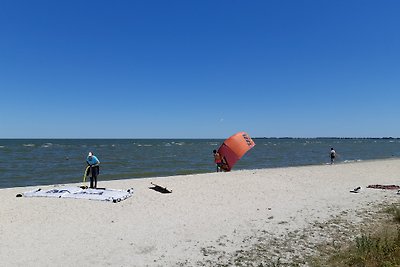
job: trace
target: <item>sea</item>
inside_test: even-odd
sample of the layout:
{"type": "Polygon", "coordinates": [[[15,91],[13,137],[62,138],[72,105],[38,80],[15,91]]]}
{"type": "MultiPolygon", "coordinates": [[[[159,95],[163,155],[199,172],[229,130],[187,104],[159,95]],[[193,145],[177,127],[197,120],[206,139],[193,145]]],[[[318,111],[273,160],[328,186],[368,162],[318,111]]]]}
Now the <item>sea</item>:
{"type": "MultiPolygon", "coordinates": [[[[101,162],[99,181],[110,180],[134,178],[159,177],[215,172],[216,168],[213,159],[213,150],[217,148],[223,143],[224,139],[0,139],[0,188],[73,183],[82,182],[86,164],[85,160],[89,151],[93,152],[101,162]]],[[[345,164],[351,162],[380,159],[400,158],[400,139],[396,138],[252,138],[257,145],[247,152],[238,163],[234,166],[233,171],[238,170],[326,164],[330,162],[329,153],[332,146],[338,154],[337,164],[345,164]]]]}

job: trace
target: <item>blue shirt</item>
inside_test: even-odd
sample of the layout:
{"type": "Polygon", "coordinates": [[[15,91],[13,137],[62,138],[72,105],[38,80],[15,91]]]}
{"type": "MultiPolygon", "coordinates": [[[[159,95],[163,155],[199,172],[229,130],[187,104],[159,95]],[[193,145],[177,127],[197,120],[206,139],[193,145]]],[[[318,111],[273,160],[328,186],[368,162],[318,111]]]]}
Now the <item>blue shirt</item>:
{"type": "Polygon", "coordinates": [[[93,165],[100,164],[100,162],[97,157],[93,155],[94,156],[89,157],[89,155],[86,160],[89,165],[93,165]]]}

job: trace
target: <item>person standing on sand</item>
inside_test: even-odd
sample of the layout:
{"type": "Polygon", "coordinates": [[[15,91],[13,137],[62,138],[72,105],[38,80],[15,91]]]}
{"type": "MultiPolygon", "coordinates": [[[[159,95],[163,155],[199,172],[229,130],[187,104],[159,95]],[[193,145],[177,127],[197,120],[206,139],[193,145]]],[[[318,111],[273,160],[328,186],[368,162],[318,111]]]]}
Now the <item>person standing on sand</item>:
{"type": "Polygon", "coordinates": [[[333,147],[332,149],[331,147],[330,156],[331,164],[333,164],[336,157],[336,152],[333,147]]]}
{"type": "Polygon", "coordinates": [[[213,150],[214,156],[214,161],[216,165],[217,168],[217,172],[221,172],[223,167],[223,159],[221,155],[215,150],[213,150]]]}
{"type": "Polygon", "coordinates": [[[86,161],[89,167],[90,181],[90,188],[97,188],[97,177],[99,174],[99,166],[100,162],[96,156],[91,152],[89,152],[87,157],[86,161]]]}

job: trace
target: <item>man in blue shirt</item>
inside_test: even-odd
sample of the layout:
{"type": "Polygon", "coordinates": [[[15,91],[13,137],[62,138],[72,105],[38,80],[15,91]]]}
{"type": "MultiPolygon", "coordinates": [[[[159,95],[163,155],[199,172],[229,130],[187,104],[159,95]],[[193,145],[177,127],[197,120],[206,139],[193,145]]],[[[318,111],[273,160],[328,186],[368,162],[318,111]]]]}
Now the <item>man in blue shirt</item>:
{"type": "Polygon", "coordinates": [[[99,173],[99,166],[100,162],[96,156],[94,156],[92,152],[89,152],[89,153],[86,160],[87,163],[90,168],[89,167],[90,181],[90,188],[97,188],[97,177],[99,173]]]}

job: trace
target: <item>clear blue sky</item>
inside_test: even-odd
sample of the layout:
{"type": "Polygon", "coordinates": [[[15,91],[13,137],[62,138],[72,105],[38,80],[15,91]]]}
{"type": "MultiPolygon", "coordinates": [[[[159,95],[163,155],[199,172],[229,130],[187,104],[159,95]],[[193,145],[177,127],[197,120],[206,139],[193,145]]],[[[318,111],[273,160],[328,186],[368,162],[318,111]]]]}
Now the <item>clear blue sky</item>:
{"type": "Polygon", "coordinates": [[[327,0],[241,1],[237,0],[187,1],[104,1],[98,0],[36,1],[3,0],[0,4],[0,138],[225,138],[238,131],[247,131],[252,137],[315,137],[319,136],[366,137],[400,136],[400,1],[392,0],[377,1],[327,0]]]}

